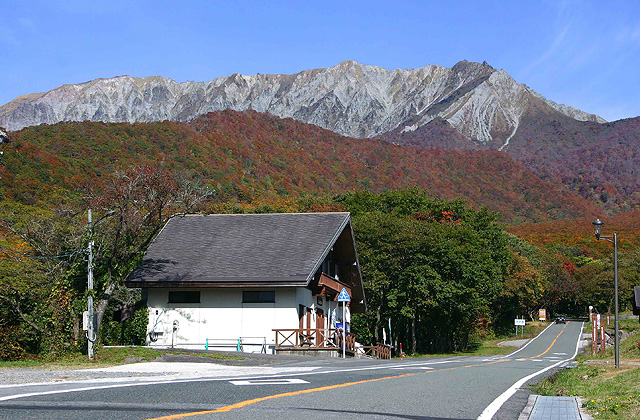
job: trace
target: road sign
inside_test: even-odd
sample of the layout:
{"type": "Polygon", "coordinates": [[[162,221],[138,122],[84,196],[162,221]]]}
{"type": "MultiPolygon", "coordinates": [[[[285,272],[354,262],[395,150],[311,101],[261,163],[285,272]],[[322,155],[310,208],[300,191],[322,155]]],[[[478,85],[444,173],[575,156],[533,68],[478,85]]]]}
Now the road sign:
{"type": "Polygon", "coordinates": [[[346,289],[347,288],[342,288],[337,300],[343,303],[343,322],[344,328],[342,328],[342,344],[343,358],[347,357],[346,356],[346,319],[347,321],[346,314],[346,303],[351,301],[351,299],[346,289]]]}
{"type": "Polygon", "coordinates": [[[346,289],[347,288],[342,288],[342,289],[339,295],[338,296],[338,302],[350,302],[351,299],[346,289]]]}
{"type": "Polygon", "coordinates": [[[539,309],[539,320],[541,321],[545,321],[547,317],[546,313],[546,309],[539,309]]]}
{"type": "Polygon", "coordinates": [[[515,325],[518,326],[525,326],[526,324],[526,323],[525,319],[515,319],[515,325]]]}

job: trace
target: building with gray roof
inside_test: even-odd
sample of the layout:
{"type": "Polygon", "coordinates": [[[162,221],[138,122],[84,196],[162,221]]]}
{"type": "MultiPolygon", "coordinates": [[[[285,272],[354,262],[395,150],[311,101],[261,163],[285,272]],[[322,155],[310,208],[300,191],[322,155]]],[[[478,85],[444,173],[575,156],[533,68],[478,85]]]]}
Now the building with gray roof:
{"type": "Polygon", "coordinates": [[[256,350],[272,352],[284,344],[277,340],[275,330],[301,330],[283,345],[295,347],[328,347],[327,338],[335,328],[345,325],[348,332],[351,312],[364,312],[366,304],[350,213],[320,213],[240,214],[192,215],[172,218],[149,247],[141,263],[126,279],[127,286],[144,289],[149,309],[148,344],[196,348],[256,350]],[[336,300],[343,288],[349,293],[351,302],[344,312],[336,300]]]}

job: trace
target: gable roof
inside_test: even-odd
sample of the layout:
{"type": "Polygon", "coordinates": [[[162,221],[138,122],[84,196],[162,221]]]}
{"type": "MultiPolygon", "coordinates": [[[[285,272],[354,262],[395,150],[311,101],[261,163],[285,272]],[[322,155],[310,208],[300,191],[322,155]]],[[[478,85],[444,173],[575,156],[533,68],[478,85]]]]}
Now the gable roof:
{"type": "MultiPolygon", "coordinates": [[[[192,215],[174,218],[169,221],[148,249],[142,262],[127,278],[126,282],[129,287],[144,287],[245,286],[307,286],[327,254],[340,235],[347,229],[353,243],[349,213],[280,213],[276,214],[240,214],[192,215]]],[[[357,263],[357,255],[353,244],[353,260],[357,263]]]]}

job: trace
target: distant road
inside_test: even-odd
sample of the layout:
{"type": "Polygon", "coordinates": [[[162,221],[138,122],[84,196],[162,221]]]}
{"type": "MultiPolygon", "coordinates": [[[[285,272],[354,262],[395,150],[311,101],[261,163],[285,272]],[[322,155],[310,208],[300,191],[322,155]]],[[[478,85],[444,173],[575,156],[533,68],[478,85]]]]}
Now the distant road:
{"type": "Polygon", "coordinates": [[[369,360],[329,360],[305,361],[286,366],[300,368],[284,374],[202,378],[180,381],[159,379],[147,382],[114,380],[91,383],[77,382],[24,386],[0,387],[0,418],[33,419],[117,419],[180,418],[201,419],[221,418],[240,419],[365,419],[386,418],[409,419],[489,419],[498,411],[496,418],[516,418],[522,407],[508,399],[525,383],[573,358],[576,352],[582,326],[579,321],[552,326],[522,348],[507,356],[408,359],[387,361],[369,360]]]}

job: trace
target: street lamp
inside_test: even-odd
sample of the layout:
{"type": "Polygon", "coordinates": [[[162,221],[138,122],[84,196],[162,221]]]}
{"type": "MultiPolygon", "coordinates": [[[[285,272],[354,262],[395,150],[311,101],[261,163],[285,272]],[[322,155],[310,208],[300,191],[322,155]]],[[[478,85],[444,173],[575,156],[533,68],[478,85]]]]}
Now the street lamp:
{"type": "Polygon", "coordinates": [[[604,223],[597,218],[593,223],[595,235],[597,240],[603,239],[613,243],[614,245],[614,295],[615,317],[615,336],[614,340],[615,346],[615,364],[616,368],[619,368],[619,327],[618,304],[618,267],[617,244],[617,233],[615,233],[611,236],[605,236],[601,235],[602,227],[604,223]]]}

